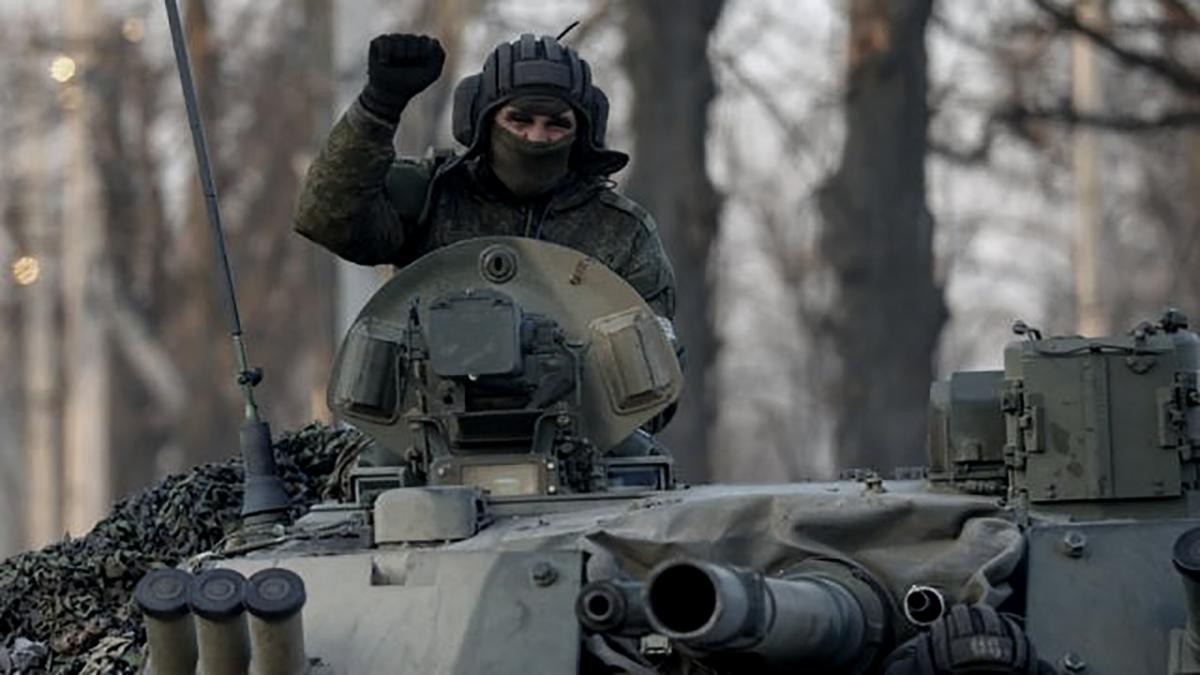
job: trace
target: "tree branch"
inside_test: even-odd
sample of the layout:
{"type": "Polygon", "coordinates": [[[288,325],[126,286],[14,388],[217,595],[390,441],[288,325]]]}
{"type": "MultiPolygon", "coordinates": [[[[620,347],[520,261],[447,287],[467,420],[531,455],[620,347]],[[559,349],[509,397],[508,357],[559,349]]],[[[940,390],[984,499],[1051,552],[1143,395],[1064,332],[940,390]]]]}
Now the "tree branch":
{"type": "Polygon", "coordinates": [[[936,7],[930,18],[930,25],[940,30],[952,40],[966,47],[985,54],[994,54],[1003,43],[988,40],[971,34],[961,27],[954,24],[936,7]]]}
{"type": "Polygon", "coordinates": [[[187,399],[187,383],[166,346],[157,340],[152,329],[133,303],[115,283],[110,271],[105,273],[101,289],[109,312],[110,324],[116,342],[125,354],[132,369],[140,378],[164,413],[174,418],[183,408],[187,399]]]}
{"type": "Polygon", "coordinates": [[[1167,58],[1154,54],[1128,48],[1117,43],[1107,34],[1083,23],[1069,10],[1059,6],[1052,0],[1032,0],[1036,6],[1051,17],[1061,27],[1081,34],[1128,66],[1144,69],[1166,80],[1180,89],[1200,93],[1200,75],[1167,58]]]}
{"type": "Polygon", "coordinates": [[[1152,116],[1141,116],[1083,112],[1068,105],[1055,108],[1013,106],[997,113],[996,118],[1014,127],[1028,121],[1045,121],[1071,125],[1094,127],[1115,131],[1140,133],[1200,126],[1200,110],[1182,110],[1162,112],[1152,116]]]}
{"type": "Polygon", "coordinates": [[[967,166],[981,164],[988,160],[995,135],[993,124],[988,124],[979,141],[968,147],[958,147],[930,135],[927,141],[927,149],[930,154],[939,157],[955,164],[967,166]]]}
{"type": "Polygon", "coordinates": [[[784,110],[768,87],[755,79],[743,69],[735,57],[731,54],[713,49],[713,60],[722,66],[728,74],[732,76],[777,124],[783,132],[791,149],[797,150],[810,146],[810,141],[801,124],[797,123],[794,112],[784,110]]]}

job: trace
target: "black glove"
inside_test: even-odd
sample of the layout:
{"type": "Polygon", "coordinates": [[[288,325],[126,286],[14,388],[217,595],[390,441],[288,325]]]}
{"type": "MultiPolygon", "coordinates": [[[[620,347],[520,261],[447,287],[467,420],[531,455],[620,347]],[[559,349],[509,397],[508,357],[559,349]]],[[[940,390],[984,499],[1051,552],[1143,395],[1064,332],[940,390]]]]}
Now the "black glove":
{"type": "Polygon", "coordinates": [[[886,675],[947,675],[1010,674],[1033,675],[1054,674],[1054,670],[1048,663],[1039,660],[1033,647],[1021,627],[1011,618],[1001,615],[986,605],[960,605],[954,606],[925,633],[904,644],[889,656],[883,671],[886,675]]]}
{"type": "Polygon", "coordinates": [[[394,124],[398,122],[402,111],[412,97],[424,90],[440,76],[445,58],[445,53],[439,41],[434,38],[409,34],[386,34],[376,37],[370,44],[368,58],[368,82],[360,96],[360,101],[365,108],[374,114],[394,124]]]}

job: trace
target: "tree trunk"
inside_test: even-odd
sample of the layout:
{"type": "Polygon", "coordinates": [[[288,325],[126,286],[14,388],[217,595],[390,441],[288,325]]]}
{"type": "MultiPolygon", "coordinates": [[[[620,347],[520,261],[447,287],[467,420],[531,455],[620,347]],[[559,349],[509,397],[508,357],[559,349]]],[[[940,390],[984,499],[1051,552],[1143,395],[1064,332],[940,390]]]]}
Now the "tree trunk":
{"type": "Polygon", "coordinates": [[[707,51],[708,40],[720,16],[725,0],[658,0],[652,3],[635,0],[626,3],[625,46],[624,62],[633,87],[632,125],[634,130],[633,166],[630,175],[628,193],[654,216],[677,275],[678,297],[675,325],[685,349],[686,387],[674,420],[661,437],[673,450],[682,477],[692,481],[704,480],[709,476],[708,440],[714,419],[713,365],[719,345],[711,310],[712,285],[708,272],[711,249],[716,238],[721,200],[707,173],[708,106],[716,93],[707,51]]]}
{"type": "MultiPolygon", "coordinates": [[[[9,330],[0,331],[0,369],[9,376],[0,380],[0,558],[13,555],[24,548],[24,526],[25,505],[28,501],[26,488],[27,482],[24,430],[21,417],[25,365],[21,360],[22,338],[29,326],[21,324],[19,313],[19,298],[15,284],[0,281],[0,320],[9,330]]],[[[0,260],[15,260],[15,247],[4,223],[0,223],[0,260]]],[[[16,187],[20,180],[5,174],[0,184],[5,188],[16,187]]]]}
{"type": "MultiPolygon", "coordinates": [[[[329,422],[333,418],[327,407],[325,394],[332,361],[337,345],[335,293],[336,269],[334,258],[318,247],[306,245],[301,255],[307,259],[312,271],[309,277],[313,301],[311,307],[313,333],[310,337],[307,360],[312,378],[309,384],[311,417],[329,422]]],[[[312,147],[316,147],[331,125],[334,93],[333,44],[334,0],[304,0],[304,53],[308,60],[301,75],[308,79],[304,90],[309,93],[304,105],[308,124],[301,131],[307,135],[312,147]]],[[[296,168],[297,177],[301,176],[303,167],[296,168]]]]}
{"type": "Polygon", "coordinates": [[[192,382],[186,381],[177,364],[180,353],[161,340],[160,319],[165,274],[163,247],[167,232],[161,201],[155,191],[157,168],[149,136],[160,102],[160,85],[167,84],[146,61],[138,44],[123,37],[120,18],[104,17],[89,81],[97,97],[89,123],[96,176],[100,186],[99,212],[109,249],[107,279],[103,293],[112,329],[114,369],[124,375],[111,380],[111,430],[114,466],[113,493],[120,496],[152,482],[160,474],[160,452],[171,445],[178,417],[183,413],[192,382]]]}
{"type": "MultiPolygon", "coordinates": [[[[1073,259],[1075,275],[1076,327],[1078,333],[1087,336],[1109,335],[1110,325],[1102,279],[1105,257],[1103,187],[1100,131],[1084,126],[1077,126],[1071,130],[1076,204],[1076,223],[1073,259]]],[[[1103,112],[1103,89],[1097,49],[1089,37],[1075,33],[1071,38],[1072,66],[1072,105],[1075,110],[1084,114],[1099,114],[1103,112]]],[[[1086,25],[1098,28],[1103,22],[1104,6],[1095,0],[1086,0],[1076,4],[1077,17],[1086,25]]]]}
{"type": "Polygon", "coordinates": [[[825,222],[817,244],[836,281],[836,296],[825,326],[830,351],[840,360],[840,379],[830,389],[838,463],[843,467],[873,467],[882,471],[891,467],[923,464],[926,406],[938,336],[947,316],[942,290],[934,279],[933,222],[925,201],[925,159],[928,121],[925,31],[933,0],[851,0],[845,115],[847,134],[840,167],[821,187],[817,199],[825,222]]]}
{"type": "Polygon", "coordinates": [[[43,148],[47,133],[42,125],[46,101],[39,86],[32,83],[19,89],[27,109],[23,156],[27,182],[23,194],[28,253],[40,262],[38,278],[23,292],[23,381],[25,458],[24,505],[24,548],[39,548],[61,536],[61,376],[60,325],[56,318],[60,287],[59,243],[56,239],[47,202],[50,183],[43,148]]]}
{"type": "MultiPolygon", "coordinates": [[[[65,325],[66,375],[63,442],[64,482],[63,526],[74,535],[84,534],[111,508],[109,408],[109,349],[108,316],[101,293],[107,268],[104,226],[96,222],[96,198],[88,130],[88,114],[92,101],[85,85],[74,80],[67,85],[69,154],[65,183],[62,282],[65,325]]],[[[94,57],[91,52],[94,9],[90,0],[67,0],[64,6],[67,32],[75,46],[73,56],[85,71],[94,57]]]]}

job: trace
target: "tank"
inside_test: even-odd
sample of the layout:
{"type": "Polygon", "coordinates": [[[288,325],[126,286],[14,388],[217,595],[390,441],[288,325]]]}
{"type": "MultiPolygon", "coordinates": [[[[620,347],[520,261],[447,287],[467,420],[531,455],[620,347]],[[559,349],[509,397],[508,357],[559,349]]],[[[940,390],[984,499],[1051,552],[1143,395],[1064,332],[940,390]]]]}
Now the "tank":
{"type": "Polygon", "coordinates": [[[365,306],[340,346],[327,392],[330,409],[371,438],[338,457],[332,498],[287,524],[253,522],[184,569],[154,570],[137,585],[152,673],[836,673],[899,673],[920,644],[965,645],[967,657],[1019,660],[1068,673],[1200,673],[1200,522],[1196,517],[1200,341],[1177,311],[1118,338],[1046,337],[1024,325],[1005,352],[1003,371],[956,373],[930,388],[929,469],[894,478],[854,469],[846,480],[775,485],[680,485],[669,453],[646,430],[666,420],[683,384],[672,333],[626,282],[598,262],[570,249],[525,238],[468,240],[436,251],[398,272],[365,306]],[[997,636],[961,632],[985,606],[1002,611],[997,636]]]}

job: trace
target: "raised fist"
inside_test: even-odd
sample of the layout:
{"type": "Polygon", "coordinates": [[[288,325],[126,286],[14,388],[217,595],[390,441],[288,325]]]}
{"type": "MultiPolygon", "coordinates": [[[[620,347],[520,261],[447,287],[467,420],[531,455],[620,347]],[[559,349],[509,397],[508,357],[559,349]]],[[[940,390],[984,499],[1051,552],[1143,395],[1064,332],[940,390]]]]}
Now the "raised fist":
{"type": "Polygon", "coordinates": [[[370,111],[392,122],[398,121],[401,112],[410,99],[425,89],[440,76],[445,61],[445,53],[439,41],[428,36],[407,34],[385,34],[375,38],[370,44],[368,55],[368,82],[360,98],[363,105],[370,111]]]}

